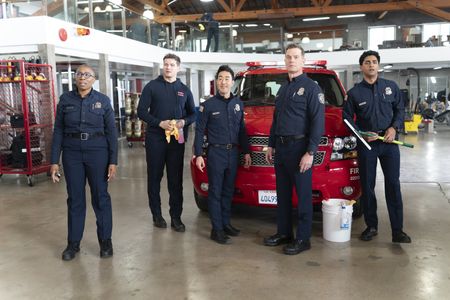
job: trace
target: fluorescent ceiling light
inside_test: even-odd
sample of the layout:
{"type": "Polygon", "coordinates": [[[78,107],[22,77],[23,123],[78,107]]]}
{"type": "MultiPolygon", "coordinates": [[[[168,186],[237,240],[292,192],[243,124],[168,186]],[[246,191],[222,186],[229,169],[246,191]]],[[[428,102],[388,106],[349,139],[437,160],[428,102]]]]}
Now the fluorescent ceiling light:
{"type": "Polygon", "coordinates": [[[169,4],[166,5],[170,5],[176,2],[178,0],[173,0],[167,3],[169,4]]]}
{"type": "Polygon", "coordinates": [[[384,66],[384,69],[389,69],[393,67],[393,65],[392,64],[388,64],[384,66]]]}
{"type": "Polygon", "coordinates": [[[436,78],[433,76],[431,77],[430,78],[431,83],[436,84],[436,78]]]}
{"type": "Polygon", "coordinates": [[[186,33],[188,31],[186,30],[182,29],[178,31],[181,33],[186,33]]]}
{"type": "MultiPolygon", "coordinates": [[[[219,28],[230,28],[230,26],[231,25],[219,25],[219,28]]],[[[238,24],[234,24],[232,25],[231,26],[233,28],[239,27],[239,25],[238,24]]]]}
{"type": "Polygon", "coordinates": [[[345,18],[351,18],[360,17],[364,17],[367,15],[365,14],[353,14],[349,15],[338,15],[337,17],[338,19],[345,18]]]}
{"type": "Polygon", "coordinates": [[[306,44],[310,43],[310,38],[307,36],[306,36],[302,38],[301,42],[302,44],[306,44]]]}
{"type": "Polygon", "coordinates": [[[286,38],[291,39],[289,38],[293,38],[293,34],[291,33],[287,33],[286,36],[286,38]]]}
{"type": "Polygon", "coordinates": [[[215,0],[213,0],[199,0],[202,2],[211,2],[215,0]]]}
{"type": "Polygon", "coordinates": [[[267,27],[270,27],[272,25],[268,23],[264,23],[263,25],[267,27]]]}
{"type": "Polygon", "coordinates": [[[309,21],[313,21],[324,20],[328,20],[331,18],[329,17],[317,17],[313,18],[306,18],[302,20],[306,22],[309,21]]]}
{"type": "MultiPolygon", "coordinates": [[[[77,1],[77,4],[87,4],[90,2],[88,1],[85,0],[81,1],[77,1]]],[[[105,1],[101,0],[93,0],[92,3],[102,3],[105,1]]]]}
{"type": "Polygon", "coordinates": [[[442,66],[439,66],[432,69],[436,70],[442,69],[442,66]]]}
{"type": "Polygon", "coordinates": [[[258,27],[258,24],[247,24],[244,26],[249,27],[258,27]]]}

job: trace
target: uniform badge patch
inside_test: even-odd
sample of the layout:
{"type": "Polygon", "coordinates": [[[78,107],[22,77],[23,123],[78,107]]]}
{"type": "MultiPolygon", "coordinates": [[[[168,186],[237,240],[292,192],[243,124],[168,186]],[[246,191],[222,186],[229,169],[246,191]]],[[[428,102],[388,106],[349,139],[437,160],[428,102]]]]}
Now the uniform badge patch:
{"type": "Polygon", "coordinates": [[[234,109],[236,112],[240,111],[240,105],[238,104],[236,104],[234,109]]]}
{"type": "Polygon", "coordinates": [[[181,91],[178,91],[177,94],[178,96],[183,97],[184,95],[185,94],[181,91]]]}
{"type": "Polygon", "coordinates": [[[386,95],[391,95],[392,93],[392,91],[390,87],[386,87],[385,92],[386,95]]]}
{"type": "Polygon", "coordinates": [[[203,112],[204,108],[204,106],[202,105],[200,105],[199,110],[201,112],[203,112]]]}
{"type": "Polygon", "coordinates": [[[304,94],[305,90],[302,86],[301,89],[300,87],[297,93],[300,97],[301,96],[304,94]]]}
{"type": "Polygon", "coordinates": [[[95,109],[99,109],[103,107],[102,106],[101,102],[96,102],[94,106],[95,109]]]}
{"type": "Polygon", "coordinates": [[[319,93],[318,96],[319,101],[321,104],[325,104],[325,98],[323,93],[319,93]]]}

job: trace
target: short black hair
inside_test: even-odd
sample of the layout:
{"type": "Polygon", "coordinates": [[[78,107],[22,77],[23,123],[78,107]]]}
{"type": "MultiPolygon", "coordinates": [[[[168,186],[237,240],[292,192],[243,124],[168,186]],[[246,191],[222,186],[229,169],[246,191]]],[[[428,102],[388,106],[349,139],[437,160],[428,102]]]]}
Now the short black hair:
{"type": "Polygon", "coordinates": [[[225,71],[225,72],[229,72],[230,73],[233,80],[234,80],[234,71],[227,65],[221,65],[218,69],[216,74],[215,77],[216,81],[218,79],[219,73],[225,71]]]}
{"type": "Polygon", "coordinates": [[[164,60],[169,59],[174,59],[177,63],[178,67],[179,66],[181,62],[180,57],[172,53],[170,53],[166,54],[163,58],[163,63],[164,61],[164,60]]]}
{"type": "Polygon", "coordinates": [[[296,48],[300,50],[303,57],[304,55],[304,49],[299,45],[295,43],[290,43],[292,44],[288,44],[286,47],[285,52],[287,52],[287,50],[296,48]]]}
{"type": "Polygon", "coordinates": [[[369,56],[375,56],[377,59],[379,65],[380,63],[380,56],[378,52],[377,51],[369,50],[364,52],[363,52],[359,59],[359,64],[362,65],[364,61],[365,58],[369,56]]]}

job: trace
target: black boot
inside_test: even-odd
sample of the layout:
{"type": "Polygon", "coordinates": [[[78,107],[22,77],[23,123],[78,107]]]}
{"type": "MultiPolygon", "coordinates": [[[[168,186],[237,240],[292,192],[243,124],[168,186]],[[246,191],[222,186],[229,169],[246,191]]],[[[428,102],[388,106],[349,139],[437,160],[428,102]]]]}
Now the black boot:
{"type": "Polygon", "coordinates": [[[165,220],[162,216],[153,216],[153,223],[155,227],[162,228],[167,228],[167,224],[165,220]]]}
{"type": "Polygon", "coordinates": [[[99,239],[100,249],[100,257],[103,258],[107,258],[113,256],[113,248],[111,239],[107,239],[103,240],[99,239]]]}
{"type": "Polygon", "coordinates": [[[62,256],[62,260],[67,261],[69,261],[76,257],[76,253],[80,251],[80,242],[71,242],[69,241],[67,246],[65,250],[63,251],[62,256]]]}
{"type": "Polygon", "coordinates": [[[225,234],[226,233],[222,230],[214,230],[214,228],[211,232],[210,238],[220,244],[230,244],[231,242],[231,240],[229,236],[225,234]]]}

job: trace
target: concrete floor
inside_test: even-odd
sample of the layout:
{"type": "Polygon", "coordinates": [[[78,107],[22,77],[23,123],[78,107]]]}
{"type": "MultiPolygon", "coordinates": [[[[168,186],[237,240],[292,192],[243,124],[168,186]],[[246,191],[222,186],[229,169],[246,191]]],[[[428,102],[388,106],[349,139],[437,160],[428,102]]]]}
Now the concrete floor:
{"type": "MultiPolygon", "coordinates": [[[[313,228],[312,249],[297,256],[284,256],[279,248],[262,247],[262,237],[274,233],[276,227],[275,210],[238,206],[233,208],[233,224],[242,230],[241,236],[233,239],[233,244],[228,246],[219,245],[209,240],[210,223],[207,214],[199,212],[194,203],[189,170],[186,165],[184,184],[185,206],[183,218],[188,230],[183,234],[153,227],[147,203],[144,148],[137,144],[130,150],[121,142],[119,176],[110,186],[113,203],[114,225],[113,233],[114,255],[113,259],[99,259],[93,211],[89,206],[84,237],[80,254],[72,262],[63,262],[60,257],[66,243],[66,201],[65,184],[53,185],[45,175],[38,176],[35,187],[28,187],[24,176],[3,176],[0,181],[0,299],[253,299],[394,299],[447,299],[450,294],[450,236],[447,231],[450,226],[450,161],[447,156],[450,152],[450,127],[439,126],[435,134],[413,134],[406,136],[406,140],[415,144],[415,149],[402,148],[402,185],[405,207],[405,231],[414,239],[411,245],[392,245],[383,192],[382,176],[378,177],[379,214],[380,220],[379,235],[371,242],[358,241],[359,234],[365,227],[362,218],[353,221],[352,240],[347,243],[332,243],[322,239],[321,213],[316,213],[313,228]]],[[[165,182],[162,191],[164,215],[169,222],[165,182]]]]}

